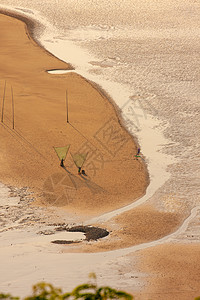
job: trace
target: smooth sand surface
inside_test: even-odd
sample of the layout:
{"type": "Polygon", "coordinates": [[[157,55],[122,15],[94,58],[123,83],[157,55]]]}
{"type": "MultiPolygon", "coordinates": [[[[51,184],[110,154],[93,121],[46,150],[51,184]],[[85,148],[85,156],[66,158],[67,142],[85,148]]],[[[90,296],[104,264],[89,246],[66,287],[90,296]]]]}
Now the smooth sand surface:
{"type": "Polygon", "coordinates": [[[0,160],[1,164],[0,179],[3,183],[19,186],[27,186],[37,193],[37,201],[41,204],[65,207],[68,212],[74,212],[87,215],[96,215],[125,205],[144,194],[148,183],[148,179],[144,163],[134,159],[137,149],[132,138],[121,125],[115,109],[102,93],[94,85],[75,73],[69,73],[65,75],[50,75],[45,70],[71,68],[71,66],[57,59],[40,47],[31,39],[26,26],[23,22],[5,15],[0,15],[0,35],[1,39],[0,60],[1,64],[0,75],[0,87],[1,107],[3,97],[5,81],[6,81],[6,89],[3,122],[0,127],[1,145],[0,160]],[[81,177],[77,175],[77,169],[73,163],[69,153],[65,162],[66,170],[60,167],[58,158],[52,146],[60,147],[71,143],[70,153],[80,152],[89,154],[84,167],[87,173],[87,177],[81,177]],[[12,118],[11,85],[13,89],[15,112],[15,130],[12,129],[12,118]],[[66,89],[68,94],[70,124],[66,122],[66,112],[65,99],[66,89]]]}
{"type": "MultiPolygon", "coordinates": [[[[199,243],[183,244],[175,244],[169,243],[144,250],[137,254],[137,260],[139,259],[140,263],[137,267],[145,274],[145,279],[146,283],[141,295],[136,294],[135,300],[147,300],[152,299],[156,300],[160,299],[171,300],[185,300],[194,299],[200,295],[200,287],[199,283],[200,267],[199,263],[200,258],[199,243]]],[[[132,255],[134,261],[135,256],[132,255]]]]}

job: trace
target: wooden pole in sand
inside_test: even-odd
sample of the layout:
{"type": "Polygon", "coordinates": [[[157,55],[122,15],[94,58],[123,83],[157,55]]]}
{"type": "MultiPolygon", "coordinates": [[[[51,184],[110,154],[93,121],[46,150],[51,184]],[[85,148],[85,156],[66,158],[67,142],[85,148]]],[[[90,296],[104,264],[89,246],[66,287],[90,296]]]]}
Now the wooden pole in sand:
{"type": "Polygon", "coordinates": [[[14,128],[15,123],[14,120],[14,102],[13,93],[13,89],[11,85],[11,89],[12,103],[12,110],[13,124],[13,130],[14,128]]]}
{"type": "Polygon", "coordinates": [[[6,86],[6,82],[5,80],[4,92],[3,96],[2,109],[1,122],[3,122],[4,108],[5,96],[6,86]]]}
{"type": "Polygon", "coordinates": [[[67,89],[66,91],[66,103],[67,117],[67,123],[69,123],[68,114],[68,100],[67,89]]]}

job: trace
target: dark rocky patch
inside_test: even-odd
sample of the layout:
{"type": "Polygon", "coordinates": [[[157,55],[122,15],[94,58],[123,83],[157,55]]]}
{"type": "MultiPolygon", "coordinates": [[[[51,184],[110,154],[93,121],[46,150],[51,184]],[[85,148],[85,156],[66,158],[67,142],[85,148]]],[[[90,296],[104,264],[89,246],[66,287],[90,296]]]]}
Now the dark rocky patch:
{"type": "Polygon", "coordinates": [[[71,232],[81,232],[85,234],[87,242],[88,241],[95,240],[99,240],[97,239],[102,238],[108,235],[110,233],[106,230],[101,228],[89,226],[73,226],[75,227],[67,228],[66,227],[66,231],[71,232]]]}
{"type": "Polygon", "coordinates": [[[80,241],[74,241],[60,240],[53,240],[55,241],[51,241],[51,243],[60,244],[67,244],[80,243],[80,241]]]}
{"type": "Polygon", "coordinates": [[[56,228],[55,230],[58,231],[65,231],[65,230],[69,232],[81,232],[85,234],[86,238],[85,240],[89,241],[93,240],[97,240],[106,236],[110,234],[109,233],[107,230],[101,228],[90,226],[85,226],[79,225],[81,226],[74,226],[70,228],[67,226],[61,226],[56,228]]]}

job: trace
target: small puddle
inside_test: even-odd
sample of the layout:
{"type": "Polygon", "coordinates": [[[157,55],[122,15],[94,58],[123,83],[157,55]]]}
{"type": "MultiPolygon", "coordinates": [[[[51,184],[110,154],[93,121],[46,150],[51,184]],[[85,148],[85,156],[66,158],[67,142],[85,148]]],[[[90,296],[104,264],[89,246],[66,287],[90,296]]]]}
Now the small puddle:
{"type": "Polygon", "coordinates": [[[75,72],[75,70],[71,70],[70,68],[70,70],[66,69],[59,69],[55,70],[47,70],[47,73],[52,74],[56,74],[54,75],[58,74],[62,75],[60,74],[65,74],[73,72],[75,72]]]}

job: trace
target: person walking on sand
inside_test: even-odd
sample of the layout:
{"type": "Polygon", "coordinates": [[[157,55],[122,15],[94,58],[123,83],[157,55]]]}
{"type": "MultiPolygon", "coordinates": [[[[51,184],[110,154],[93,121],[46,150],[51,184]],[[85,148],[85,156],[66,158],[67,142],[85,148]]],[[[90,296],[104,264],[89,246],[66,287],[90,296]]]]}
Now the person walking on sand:
{"type": "Polygon", "coordinates": [[[81,167],[78,167],[78,175],[81,175],[81,167]]]}
{"type": "Polygon", "coordinates": [[[137,153],[135,156],[136,160],[138,160],[138,157],[142,157],[140,155],[140,148],[138,148],[137,153]]]}
{"type": "Polygon", "coordinates": [[[64,162],[70,147],[70,144],[66,145],[68,146],[60,147],[53,147],[58,157],[60,162],[60,166],[63,167],[64,167],[64,162]]]}
{"type": "Polygon", "coordinates": [[[64,167],[64,159],[62,157],[60,164],[61,167],[64,167]]]}

